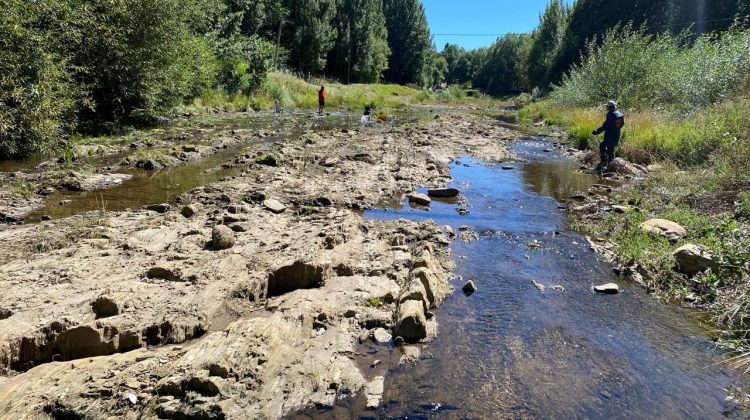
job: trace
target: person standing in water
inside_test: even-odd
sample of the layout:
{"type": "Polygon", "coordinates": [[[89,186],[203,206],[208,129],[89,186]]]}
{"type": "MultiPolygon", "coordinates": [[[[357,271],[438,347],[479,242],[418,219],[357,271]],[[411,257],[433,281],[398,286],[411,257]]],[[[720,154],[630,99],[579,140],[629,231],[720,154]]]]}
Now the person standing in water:
{"type": "Polygon", "coordinates": [[[326,93],[325,86],[321,86],[320,90],[318,91],[319,111],[319,115],[322,115],[325,105],[326,93]]]}
{"type": "Polygon", "coordinates": [[[609,101],[606,105],[608,111],[606,117],[605,121],[601,127],[592,132],[595,136],[604,133],[604,139],[600,145],[600,155],[601,161],[597,169],[601,171],[605,170],[610,163],[615,159],[615,150],[619,142],[621,134],[621,130],[624,125],[624,114],[617,109],[617,104],[613,101],[609,101]]]}

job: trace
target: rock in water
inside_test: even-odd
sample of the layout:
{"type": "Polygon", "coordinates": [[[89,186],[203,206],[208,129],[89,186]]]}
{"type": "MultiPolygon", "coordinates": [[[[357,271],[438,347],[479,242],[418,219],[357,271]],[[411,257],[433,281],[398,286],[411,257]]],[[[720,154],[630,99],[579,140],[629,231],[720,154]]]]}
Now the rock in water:
{"type": "Polygon", "coordinates": [[[365,388],[365,392],[367,400],[367,404],[368,408],[373,408],[377,407],[380,403],[382,399],[384,391],[384,376],[378,376],[372,380],[372,382],[368,383],[365,388]]]}
{"type": "Polygon", "coordinates": [[[455,197],[459,195],[459,190],[454,188],[437,188],[433,189],[428,189],[428,196],[431,197],[446,198],[450,198],[455,197]]]}
{"type": "Polygon", "coordinates": [[[235,239],[233,231],[228,227],[224,225],[219,225],[214,227],[212,231],[212,245],[215,250],[222,250],[230,248],[234,245],[235,239]]]}
{"type": "Polygon", "coordinates": [[[372,337],[377,343],[381,343],[383,344],[388,343],[392,340],[392,336],[385,329],[381,328],[377,328],[373,333],[372,337]]]}
{"type": "Polygon", "coordinates": [[[408,195],[409,203],[411,204],[415,204],[420,205],[429,206],[431,202],[431,199],[426,195],[417,193],[413,193],[408,195]]]}
{"type": "Polygon", "coordinates": [[[595,292],[605,294],[618,294],[620,290],[618,285],[614,283],[610,283],[603,285],[594,287],[595,292]]]}
{"type": "Polygon", "coordinates": [[[407,342],[414,343],[427,337],[427,322],[424,311],[423,303],[415,300],[408,300],[401,303],[399,307],[399,315],[395,335],[402,337],[407,342]]]}
{"type": "Polygon", "coordinates": [[[467,296],[473,294],[477,290],[475,285],[473,281],[471,280],[470,280],[466,282],[462,288],[462,290],[467,296]]]}
{"type": "Polygon", "coordinates": [[[684,227],[674,222],[663,219],[651,219],[639,225],[642,231],[666,237],[671,241],[676,241],[686,236],[687,233],[684,227]]]}
{"type": "Polygon", "coordinates": [[[278,214],[282,213],[286,210],[286,206],[279,201],[275,199],[266,199],[263,204],[265,208],[273,213],[278,214]]]}
{"type": "Polygon", "coordinates": [[[690,276],[700,273],[714,266],[716,262],[713,255],[702,247],[692,244],[686,244],[675,251],[673,254],[677,263],[679,271],[690,276]]]}

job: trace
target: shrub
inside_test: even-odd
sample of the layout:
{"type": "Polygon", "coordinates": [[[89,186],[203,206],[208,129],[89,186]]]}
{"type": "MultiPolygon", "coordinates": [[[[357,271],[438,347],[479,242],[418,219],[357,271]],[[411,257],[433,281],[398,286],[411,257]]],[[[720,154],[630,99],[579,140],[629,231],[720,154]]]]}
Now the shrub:
{"type": "Polygon", "coordinates": [[[589,42],[581,64],[573,67],[551,94],[552,99],[559,104],[582,106],[596,106],[610,99],[617,99],[624,107],[643,108],[661,108],[674,114],[688,112],[723,101],[729,93],[741,86],[750,70],[750,30],[733,29],[720,35],[713,34],[700,37],[690,45],[686,36],[658,35],[648,35],[643,31],[626,26],[608,31],[600,44],[595,40],[589,42]]]}
{"type": "Polygon", "coordinates": [[[0,158],[18,157],[51,151],[72,121],[75,91],[70,77],[65,70],[66,63],[63,57],[47,48],[48,40],[46,34],[37,30],[28,24],[35,16],[38,10],[17,0],[5,4],[4,9],[0,16],[0,158]]]}
{"type": "Polygon", "coordinates": [[[221,41],[219,48],[220,71],[219,76],[219,84],[228,94],[239,93],[250,95],[260,89],[272,65],[274,45],[255,36],[249,38],[238,36],[221,41]]]}

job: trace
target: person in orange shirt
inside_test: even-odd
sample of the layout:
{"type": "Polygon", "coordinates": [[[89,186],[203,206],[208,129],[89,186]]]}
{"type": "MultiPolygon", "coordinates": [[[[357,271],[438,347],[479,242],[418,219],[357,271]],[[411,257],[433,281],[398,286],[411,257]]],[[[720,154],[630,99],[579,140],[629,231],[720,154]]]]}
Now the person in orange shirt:
{"type": "Polygon", "coordinates": [[[319,115],[322,115],[325,105],[325,101],[327,92],[326,91],[324,86],[321,86],[320,90],[318,91],[319,109],[319,115]]]}

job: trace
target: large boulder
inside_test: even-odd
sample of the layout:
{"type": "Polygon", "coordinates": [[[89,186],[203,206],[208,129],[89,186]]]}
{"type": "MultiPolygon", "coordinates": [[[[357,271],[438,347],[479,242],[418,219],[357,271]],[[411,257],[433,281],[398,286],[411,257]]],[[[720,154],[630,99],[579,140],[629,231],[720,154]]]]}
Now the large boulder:
{"type": "Polygon", "coordinates": [[[702,247],[692,244],[686,244],[675,251],[673,254],[677,264],[678,270],[683,273],[691,276],[704,271],[714,266],[716,262],[713,255],[702,247]]]}
{"type": "Polygon", "coordinates": [[[685,228],[674,222],[664,219],[651,219],[639,225],[642,231],[665,237],[672,241],[679,240],[687,235],[685,228]]]}
{"type": "Polygon", "coordinates": [[[229,227],[225,225],[218,225],[212,229],[212,243],[213,249],[218,250],[224,250],[232,247],[235,243],[235,239],[233,231],[229,227]]]}
{"type": "Polygon", "coordinates": [[[409,300],[402,302],[399,306],[399,312],[398,319],[394,335],[401,337],[407,342],[414,343],[427,337],[427,320],[424,311],[423,305],[420,301],[414,300],[409,300]]]}

